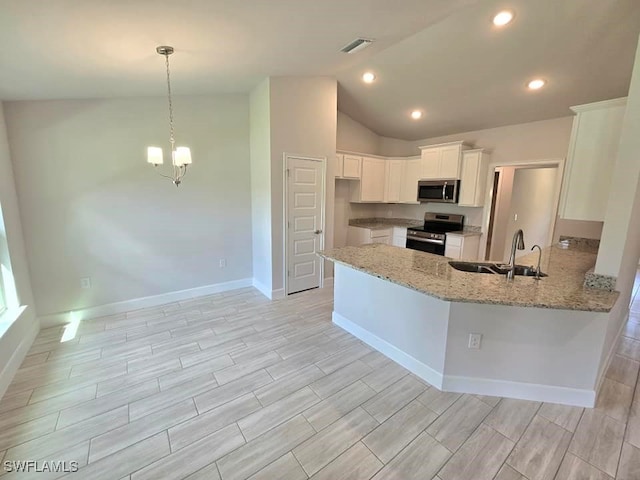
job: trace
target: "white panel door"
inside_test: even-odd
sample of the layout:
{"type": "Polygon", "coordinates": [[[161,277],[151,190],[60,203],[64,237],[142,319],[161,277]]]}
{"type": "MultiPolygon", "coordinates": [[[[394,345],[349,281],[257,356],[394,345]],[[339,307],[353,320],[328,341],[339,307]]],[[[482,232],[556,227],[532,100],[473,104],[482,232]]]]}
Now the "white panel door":
{"type": "Polygon", "coordinates": [[[321,276],[321,259],[316,254],[323,246],[322,206],[324,186],[323,165],[321,160],[287,157],[287,211],[288,215],[287,224],[288,231],[287,240],[287,294],[309,289],[319,287],[321,276]]]}

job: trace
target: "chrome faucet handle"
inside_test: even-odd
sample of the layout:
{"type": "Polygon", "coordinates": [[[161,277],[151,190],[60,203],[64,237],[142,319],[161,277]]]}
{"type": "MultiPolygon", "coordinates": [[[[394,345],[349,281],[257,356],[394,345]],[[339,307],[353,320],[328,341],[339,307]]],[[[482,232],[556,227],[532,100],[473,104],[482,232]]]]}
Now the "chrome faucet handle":
{"type": "Polygon", "coordinates": [[[536,274],[535,278],[538,280],[540,279],[541,269],[541,261],[542,249],[539,245],[535,244],[531,249],[531,251],[532,251],[537,248],[539,252],[537,267],[535,270],[536,274]]]}

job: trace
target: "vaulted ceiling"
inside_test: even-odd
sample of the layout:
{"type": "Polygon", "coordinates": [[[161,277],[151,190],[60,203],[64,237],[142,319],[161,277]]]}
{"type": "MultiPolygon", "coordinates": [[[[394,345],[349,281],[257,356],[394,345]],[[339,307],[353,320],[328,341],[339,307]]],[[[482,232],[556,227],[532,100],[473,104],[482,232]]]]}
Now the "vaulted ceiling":
{"type": "Polygon", "coordinates": [[[383,136],[413,139],[568,115],[571,105],[623,96],[627,93],[640,27],[640,3],[636,0],[177,0],[50,0],[46,1],[0,0],[0,66],[0,100],[14,100],[164,95],[163,58],[154,53],[156,45],[173,45],[177,52],[171,57],[172,85],[176,94],[247,92],[268,75],[334,75],[339,81],[339,109],[383,136]],[[358,36],[376,39],[372,46],[355,54],[342,54],[339,49],[358,36]],[[493,15],[505,7],[516,13],[513,23],[498,30],[491,22],[493,15]],[[530,92],[525,83],[532,77],[544,77],[548,83],[542,90],[530,92]],[[374,71],[378,79],[368,86],[360,80],[363,72],[374,71]],[[420,121],[410,120],[409,111],[418,108],[426,113],[420,121]]]}

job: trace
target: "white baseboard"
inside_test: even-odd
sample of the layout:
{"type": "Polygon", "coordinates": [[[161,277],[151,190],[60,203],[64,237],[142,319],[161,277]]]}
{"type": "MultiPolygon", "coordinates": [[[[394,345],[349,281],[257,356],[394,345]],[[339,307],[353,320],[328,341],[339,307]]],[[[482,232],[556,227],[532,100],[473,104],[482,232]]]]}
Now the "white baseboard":
{"type": "Polygon", "coordinates": [[[596,393],[594,390],[570,388],[550,385],[545,385],[492,379],[445,375],[442,391],[495,396],[561,404],[592,408],[595,404],[596,393]]]}
{"type": "Polygon", "coordinates": [[[586,407],[593,407],[595,403],[595,390],[569,388],[550,385],[544,385],[492,379],[446,375],[441,373],[366,330],[334,311],[331,317],[334,323],[413,373],[430,384],[443,391],[487,395],[563,404],[586,407]]]}
{"type": "Polygon", "coordinates": [[[258,290],[266,297],[271,300],[281,299],[285,297],[285,293],[284,289],[272,290],[257,280],[257,279],[253,278],[252,285],[258,290]]]}
{"type": "Polygon", "coordinates": [[[253,278],[252,281],[252,285],[266,297],[270,299],[272,294],[271,289],[266,287],[265,285],[260,282],[255,278],[253,278]]]}
{"type": "MultiPolygon", "coordinates": [[[[103,305],[81,309],[73,311],[74,318],[84,319],[116,314],[139,309],[153,307],[174,302],[187,300],[194,298],[252,286],[253,284],[252,279],[248,278],[238,280],[215,284],[151,296],[134,299],[103,305]]],[[[39,317],[41,328],[47,328],[65,324],[70,322],[70,312],[62,312],[58,313],[39,317]]]]}
{"type": "Polygon", "coordinates": [[[411,356],[384,340],[371,333],[334,311],[332,314],[332,321],[337,325],[380,352],[430,384],[440,389],[442,388],[443,377],[441,373],[435,370],[411,356]]]}
{"type": "MultiPolygon", "coordinates": [[[[38,320],[34,318],[33,324],[27,335],[22,339],[8,361],[4,366],[0,372],[0,397],[1,399],[9,386],[16,372],[19,368],[27,354],[40,330],[40,326],[38,320]]],[[[21,315],[25,315],[26,309],[21,312],[21,315]]],[[[20,321],[20,316],[16,321],[16,322],[20,321]]]]}

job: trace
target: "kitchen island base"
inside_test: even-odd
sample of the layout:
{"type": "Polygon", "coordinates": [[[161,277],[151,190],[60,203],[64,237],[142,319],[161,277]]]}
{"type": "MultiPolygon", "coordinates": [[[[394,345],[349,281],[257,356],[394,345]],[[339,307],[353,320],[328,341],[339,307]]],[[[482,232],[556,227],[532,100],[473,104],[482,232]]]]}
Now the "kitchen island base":
{"type": "Polygon", "coordinates": [[[386,280],[340,263],[335,263],[335,273],[333,322],[437,388],[446,391],[506,397],[587,407],[594,407],[600,377],[601,359],[611,352],[605,352],[608,318],[607,312],[597,312],[457,302],[446,301],[386,280]],[[482,334],[480,349],[469,348],[469,334],[482,334]]]}

